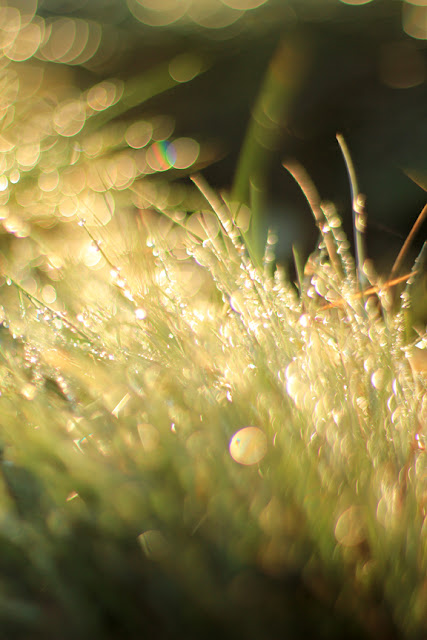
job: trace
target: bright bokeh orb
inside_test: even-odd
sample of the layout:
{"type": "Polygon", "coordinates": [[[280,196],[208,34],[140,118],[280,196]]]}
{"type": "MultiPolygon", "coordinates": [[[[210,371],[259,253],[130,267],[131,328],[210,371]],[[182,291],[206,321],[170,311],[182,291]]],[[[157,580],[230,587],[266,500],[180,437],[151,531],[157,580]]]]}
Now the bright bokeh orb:
{"type": "Polygon", "coordinates": [[[251,465],[256,464],[262,460],[266,454],[267,450],[267,438],[264,432],[260,429],[253,426],[249,426],[237,431],[232,438],[229,445],[229,451],[232,458],[241,465],[251,465]]]}

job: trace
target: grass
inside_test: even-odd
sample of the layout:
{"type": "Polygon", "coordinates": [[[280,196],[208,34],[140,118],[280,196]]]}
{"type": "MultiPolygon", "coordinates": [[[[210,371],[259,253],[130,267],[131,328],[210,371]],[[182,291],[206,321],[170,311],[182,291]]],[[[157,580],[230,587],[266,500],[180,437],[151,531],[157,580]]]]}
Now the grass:
{"type": "MultiPolygon", "coordinates": [[[[16,96],[5,109],[14,108],[5,131],[18,141],[8,156],[2,264],[0,351],[1,472],[0,495],[0,639],[23,639],[232,637],[423,639],[427,631],[425,611],[427,555],[426,536],[427,463],[425,449],[426,394],[425,329],[415,333],[408,313],[426,259],[422,252],[398,305],[392,284],[381,280],[363,254],[359,228],[359,263],[354,262],[337,213],[323,205],[298,168],[289,167],[304,189],[322,238],[306,266],[300,265],[296,286],[274,259],[275,233],[269,232],[263,257],[259,255],[246,218],[251,212],[211,190],[200,175],[194,175],[192,188],[169,183],[147,168],[147,153],[128,144],[128,129],[108,116],[115,99],[105,102],[101,128],[91,132],[87,93],[79,96],[68,110],[68,97],[59,93],[53,110],[34,90],[30,105],[16,96]],[[57,126],[68,135],[49,130],[52,112],[57,126]],[[361,295],[361,272],[369,288],[361,295]]],[[[140,132],[160,130],[150,142],[153,156],[162,142],[174,142],[165,120],[144,122],[140,132]]],[[[116,95],[117,86],[106,84],[96,96],[116,95]]],[[[392,275],[398,281],[401,255],[392,275]]]]}
{"type": "Polygon", "coordinates": [[[64,264],[53,286],[65,310],[58,311],[11,279],[2,288],[4,315],[1,345],[3,472],[1,520],[3,590],[0,609],[5,637],[105,637],[136,637],[145,632],[169,638],[203,633],[274,637],[279,629],[296,638],[307,632],[323,637],[343,637],[351,620],[353,637],[422,637],[425,629],[425,538],[426,462],[422,426],[425,410],[425,370],[412,369],[405,350],[404,314],[391,308],[390,289],[368,276],[379,293],[364,300],[359,295],[357,275],[336,214],[323,229],[326,238],[333,240],[340,269],[333,266],[323,242],[312,258],[313,274],[301,281],[299,293],[279,269],[270,269],[271,248],[268,244],[263,269],[254,267],[226,205],[196,176],[195,181],[211,202],[185,222],[165,226],[165,218],[130,217],[116,212],[117,236],[96,225],[76,227],[81,245],[89,238],[103,266],[94,271],[83,264],[64,264]],[[235,433],[251,424],[261,430],[238,437],[237,449],[228,448],[235,433]]]}

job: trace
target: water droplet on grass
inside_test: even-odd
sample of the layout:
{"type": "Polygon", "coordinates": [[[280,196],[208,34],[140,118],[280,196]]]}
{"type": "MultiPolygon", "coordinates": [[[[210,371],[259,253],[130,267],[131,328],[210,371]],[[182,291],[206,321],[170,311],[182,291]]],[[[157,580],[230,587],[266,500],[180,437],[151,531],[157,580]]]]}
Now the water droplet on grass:
{"type": "Polygon", "coordinates": [[[378,369],[372,374],[371,378],[371,382],[374,388],[378,390],[380,390],[384,388],[385,380],[385,370],[381,368],[379,369],[378,369]]]}
{"type": "Polygon", "coordinates": [[[35,385],[34,385],[30,383],[24,385],[21,389],[21,395],[27,399],[28,400],[33,400],[37,392],[35,385]]]}
{"type": "Polygon", "coordinates": [[[135,311],[135,315],[138,320],[142,320],[146,318],[147,316],[147,312],[142,308],[137,308],[135,311]]]}
{"type": "Polygon", "coordinates": [[[230,442],[229,447],[230,454],[233,459],[240,464],[245,465],[252,465],[260,462],[267,452],[267,439],[265,433],[259,428],[251,426],[242,429],[235,433],[230,442]]]}

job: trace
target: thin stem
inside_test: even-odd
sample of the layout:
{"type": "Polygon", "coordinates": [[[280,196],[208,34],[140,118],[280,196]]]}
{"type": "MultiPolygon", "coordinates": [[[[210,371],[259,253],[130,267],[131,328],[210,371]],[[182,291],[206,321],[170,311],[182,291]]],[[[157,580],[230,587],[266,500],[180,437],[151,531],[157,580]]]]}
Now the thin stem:
{"type": "Polygon", "coordinates": [[[337,133],[336,138],[340,147],[345,163],[350,184],[352,202],[353,224],[355,244],[357,270],[358,272],[359,285],[361,289],[367,284],[367,279],[363,272],[363,267],[365,260],[364,235],[366,224],[365,200],[364,196],[360,193],[355,170],[348,147],[342,134],[337,133]]]}
{"type": "Polygon", "coordinates": [[[92,343],[92,340],[77,326],[68,320],[62,312],[53,309],[23,288],[19,283],[9,276],[6,276],[9,281],[16,287],[19,293],[27,298],[36,309],[45,309],[54,316],[63,321],[65,325],[69,327],[72,331],[78,334],[83,338],[88,341],[92,343]]]}
{"type": "Polygon", "coordinates": [[[289,173],[297,183],[307,201],[315,219],[316,224],[320,231],[324,240],[327,251],[332,265],[339,276],[343,276],[343,271],[336,249],[336,245],[329,232],[325,231],[325,225],[327,222],[325,215],[322,209],[322,204],[320,196],[313,182],[308,174],[302,166],[295,162],[282,162],[282,165],[289,173]]]}
{"type": "Polygon", "coordinates": [[[390,273],[390,280],[397,274],[408,251],[413,241],[415,236],[418,232],[424,222],[427,218],[427,204],[426,204],[419,215],[406,239],[393,265],[392,269],[390,273]]]}

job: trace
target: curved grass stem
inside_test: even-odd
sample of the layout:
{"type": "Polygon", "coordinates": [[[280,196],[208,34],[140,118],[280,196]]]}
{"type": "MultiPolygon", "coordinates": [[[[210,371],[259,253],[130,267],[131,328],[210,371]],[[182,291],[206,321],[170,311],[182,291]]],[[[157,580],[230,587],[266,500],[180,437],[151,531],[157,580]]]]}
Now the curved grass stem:
{"type": "Polygon", "coordinates": [[[362,193],[360,193],[356,174],[353,162],[346,142],[342,134],[337,133],[336,138],[340,147],[345,163],[350,184],[352,204],[353,222],[357,271],[360,290],[363,292],[363,288],[367,285],[367,279],[363,271],[363,266],[366,258],[364,242],[364,234],[366,227],[365,199],[362,193]]]}

